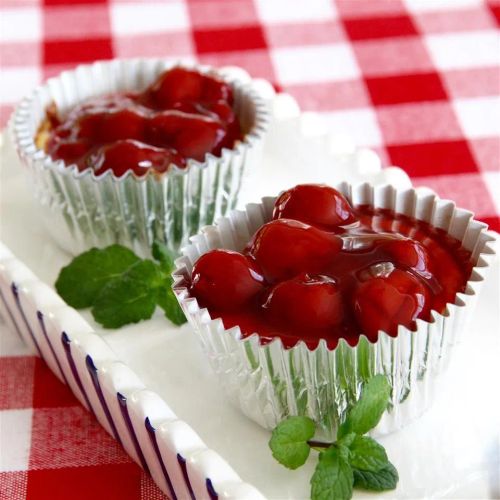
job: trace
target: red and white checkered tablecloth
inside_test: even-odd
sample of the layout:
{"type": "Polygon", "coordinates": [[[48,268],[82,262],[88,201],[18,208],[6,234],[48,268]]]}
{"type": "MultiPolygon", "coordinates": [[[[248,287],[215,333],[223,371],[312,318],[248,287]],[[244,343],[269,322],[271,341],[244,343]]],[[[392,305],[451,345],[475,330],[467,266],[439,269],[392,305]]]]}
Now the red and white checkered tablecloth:
{"type": "MultiPolygon", "coordinates": [[[[426,185],[472,211],[494,229],[500,228],[500,1],[456,0],[177,0],[160,1],[90,0],[0,0],[0,122],[4,126],[15,102],[41,81],[79,63],[115,57],[153,56],[186,57],[214,65],[240,65],[253,75],[269,79],[277,88],[295,95],[303,109],[321,112],[332,129],[351,134],[359,145],[373,147],[387,163],[404,167],[416,185],[426,185]]],[[[0,499],[154,499],[163,497],[155,485],[107,434],[38,358],[26,355],[25,349],[0,325],[0,499]]]]}

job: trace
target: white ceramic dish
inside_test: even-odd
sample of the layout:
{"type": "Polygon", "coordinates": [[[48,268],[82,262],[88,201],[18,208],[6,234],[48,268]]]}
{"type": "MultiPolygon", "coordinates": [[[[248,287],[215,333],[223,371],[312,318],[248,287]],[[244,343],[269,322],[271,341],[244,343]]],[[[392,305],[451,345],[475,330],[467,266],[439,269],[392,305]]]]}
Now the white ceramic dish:
{"type": "MultiPolygon", "coordinates": [[[[51,241],[39,223],[21,174],[21,168],[7,144],[1,150],[1,174],[0,237],[5,246],[0,246],[0,306],[8,324],[13,317],[22,336],[35,352],[34,337],[42,355],[58,377],[67,382],[83,404],[91,408],[107,431],[117,435],[130,455],[139,463],[144,462],[161,488],[168,493],[167,474],[176,498],[189,498],[189,486],[197,498],[263,498],[308,498],[314,457],[299,471],[288,471],[274,461],[267,446],[269,433],[250,421],[228,403],[188,327],[174,328],[159,314],[150,321],[113,331],[100,330],[86,311],[80,314],[66,307],[51,288],[59,269],[71,259],[51,241]],[[155,429],[156,433],[148,432],[147,421],[155,429]],[[11,284],[16,284],[18,304],[11,284]]],[[[432,409],[420,419],[400,431],[381,440],[399,470],[401,479],[396,491],[383,494],[377,498],[466,497],[494,497],[498,495],[498,426],[500,406],[496,395],[498,347],[498,267],[496,263],[481,295],[474,325],[463,345],[457,348],[449,375],[452,381],[432,409]]],[[[256,174],[241,201],[256,200],[265,194],[302,181],[324,181],[334,183],[342,176],[357,181],[360,175],[368,175],[372,181],[390,180],[404,186],[409,180],[398,170],[380,171],[378,158],[370,152],[356,151],[343,140],[334,140],[315,126],[315,116],[301,114],[288,96],[279,96],[274,103],[276,119],[265,148],[265,183],[259,182],[262,172],[256,174]],[[315,168],[304,169],[307,158],[315,168]]],[[[356,492],[356,497],[373,496],[356,492]]]]}

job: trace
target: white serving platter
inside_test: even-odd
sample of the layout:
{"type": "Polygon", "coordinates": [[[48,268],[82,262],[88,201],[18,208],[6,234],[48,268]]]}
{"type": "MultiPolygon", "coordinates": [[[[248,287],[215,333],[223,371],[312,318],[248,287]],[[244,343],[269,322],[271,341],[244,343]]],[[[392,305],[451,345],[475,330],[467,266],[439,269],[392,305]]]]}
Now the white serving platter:
{"type": "MultiPolygon", "coordinates": [[[[148,468],[156,482],[171,498],[300,499],[309,498],[309,482],[315,463],[315,456],[299,471],[286,470],[274,461],[268,448],[269,433],[250,421],[228,403],[187,325],[180,328],[173,327],[159,312],[152,320],[113,331],[100,329],[86,310],[81,314],[67,307],[52,289],[57,273],[71,258],[51,241],[38,218],[20,164],[4,135],[0,155],[0,310],[5,320],[34,350],[40,352],[56,375],[70,386],[83,405],[92,410],[106,430],[119,439],[133,459],[148,468]]],[[[380,439],[401,475],[397,490],[377,495],[378,498],[493,498],[500,495],[499,451],[500,405],[498,393],[500,343],[499,320],[499,265],[495,263],[482,290],[472,324],[463,344],[456,347],[451,365],[436,403],[425,415],[402,430],[380,439]]],[[[275,193],[298,182],[336,182],[342,178],[354,181],[369,177],[372,182],[408,185],[408,177],[398,169],[380,169],[380,162],[373,152],[355,149],[348,140],[328,133],[316,115],[301,114],[291,96],[269,96],[274,112],[274,121],[265,149],[265,158],[260,171],[252,175],[242,196],[242,202],[259,200],[261,196],[275,193]]],[[[373,497],[369,493],[355,492],[355,498],[373,497]]]]}

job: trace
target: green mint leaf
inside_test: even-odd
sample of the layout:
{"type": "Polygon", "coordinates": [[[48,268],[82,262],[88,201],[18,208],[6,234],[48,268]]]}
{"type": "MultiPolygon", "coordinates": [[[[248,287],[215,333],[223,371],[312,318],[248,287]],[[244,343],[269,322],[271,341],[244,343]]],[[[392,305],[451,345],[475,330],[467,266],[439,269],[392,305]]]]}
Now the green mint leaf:
{"type": "Polygon", "coordinates": [[[174,257],[167,247],[162,243],[158,241],[155,241],[152,246],[152,252],[153,256],[159,263],[161,269],[165,274],[169,275],[165,284],[165,290],[159,290],[158,295],[157,303],[165,312],[166,317],[173,323],[179,326],[183,324],[187,321],[185,316],[171,288],[172,283],[173,281],[170,274],[174,268],[174,257]]]}
{"type": "Polygon", "coordinates": [[[392,463],[389,462],[384,468],[376,472],[365,471],[353,469],[354,479],[354,486],[357,488],[374,491],[392,490],[396,488],[399,478],[398,472],[392,463]]]}
{"type": "Polygon", "coordinates": [[[174,257],[167,247],[162,243],[157,240],[152,244],[152,254],[155,260],[158,261],[163,272],[169,274],[173,271],[174,267],[174,257]]]}
{"type": "Polygon", "coordinates": [[[318,463],[311,479],[311,500],[349,500],[352,496],[354,478],[352,468],[343,456],[340,450],[334,445],[320,454],[318,463]]]}
{"type": "Polygon", "coordinates": [[[368,436],[361,436],[357,435],[354,439],[349,447],[350,451],[349,460],[352,467],[360,470],[367,471],[376,472],[384,468],[389,463],[387,455],[384,447],[368,436]]]}
{"type": "Polygon", "coordinates": [[[337,441],[337,445],[342,446],[349,448],[356,437],[358,435],[354,433],[349,433],[337,441]]]}
{"type": "Polygon", "coordinates": [[[166,317],[173,323],[178,326],[185,324],[187,320],[182,310],[172,289],[170,287],[158,290],[157,301],[158,304],[165,312],[166,317]]]}
{"type": "Polygon", "coordinates": [[[112,245],[103,249],[93,248],[76,257],[65,267],[61,271],[55,284],[56,291],[65,301],[69,305],[77,309],[90,307],[105,284],[110,280],[119,276],[132,265],[140,260],[132,251],[120,245],[112,245]]]}
{"type": "Polygon", "coordinates": [[[380,420],[388,404],[391,389],[389,383],[384,375],[376,375],[370,379],[364,384],[360,398],[351,409],[348,414],[345,421],[340,425],[337,435],[337,440],[349,433],[354,432],[361,435],[364,434],[376,426],[380,420]]]}
{"type": "Polygon", "coordinates": [[[335,446],[338,450],[341,458],[349,463],[350,453],[350,449],[342,443],[337,442],[336,441],[335,446]]]}
{"type": "Polygon", "coordinates": [[[280,463],[286,467],[291,469],[295,469],[303,465],[306,461],[310,452],[310,447],[307,441],[313,438],[315,431],[315,424],[310,418],[302,416],[293,416],[284,420],[273,430],[269,445],[272,451],[273,457],[280,463]]]}
{"type": "Polygon", "coordinates": [[[106,328],[117,328],[130,323],[136,323],[152,316],[156,307],[157,299],[157,291],[164,281],[158,266],[148,259],[136,263],[120,276],[110,281],[102,288],[93,305],[92,312],[95,320],[106,328]]]}

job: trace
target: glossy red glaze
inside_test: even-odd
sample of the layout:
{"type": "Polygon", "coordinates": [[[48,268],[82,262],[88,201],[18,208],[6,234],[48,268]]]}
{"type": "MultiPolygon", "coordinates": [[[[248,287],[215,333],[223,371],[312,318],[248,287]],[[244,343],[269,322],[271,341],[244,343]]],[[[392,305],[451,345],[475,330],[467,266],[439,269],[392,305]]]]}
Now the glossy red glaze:
{"type": "Polygon", "coordinates": [[[264,288],[264,280],[256,264],[242,254],[227,250],[214,250],[200,257],[193,268],[191,289],[193,293],[205,307],[215,307],[221,310],[238,310],[245,306],[249,307],[253,305],[264,288]]]}
{"type": "Polygon", "coordinates": [[[168,167],[173,163],[180,166],[184,165],[185,160],[174,149],[158,148],[146,145],[146,144],[132,140],[121,140],[101,147],[87,159],[93,167],[97,176],[109,170],[113,171],[115,175],[120,177],[131,171],[135,172],[138,176],[142,176],[152,169],[159,173],[167,171],[168,167]]]}
{"type": "Polygon", "coordinates": [[[211,76],[182,68],[173,68],[159,76],[153,84],[140,94],[116,94],[91,98],[69,111],[62,121],[58,120],[54,106],[47,108],[47,118],[52,127],[46,149],[47,153],[55,159],[61,159],[67,164],[76,164],[80,171],[92,166],[99,174],[109,169],[120,177],[127,169],[143,175],[148,170],[143,166],[149,162],[149,169],[159,173],[166,172],[165,162],[168,158],[180,168],[185,167],[188,159],[204,160],[207,152],[219,156],[223,148],[233,148],[235,141],[242,139],[240,125],[232,107],[233,100],[232,89],[228,84],[211,76]],[[101,161],[97,166],[93,161],[96,157],[101,161]],[[132,154],[126,159],[122,154],[132,154]],[[162,156],[158,149],[165,150],[162,156]]]}
{"type": "Polygon", "coordinates": [[[366,271],[367,277],[354,289],[353,304],[355,319],[367,337],[372,341],[376,341],[378,331],[382,330],[394,337],[397,333],[398,325],[404,325],[408,327],[414,327],[414,321],[419,317],[427,320],[430,307],[430,291],[423,281],[408,271],[399,269],[388,263],[380,263],[372,266],[366,271]]]}
{"type": "Polygon", "coordinates": [[[199,116],[178,111],[165,111],[158,114],[149,120],[147,127],[147,142],[158,147],[167,147],[169,145],[185,158],[192,158],[202,162],[207,152],[211,152],[215,154],[220,154],[222,144],[226,135],[226,130],[219,120],[203,116],[199,116]]]}
{"type": "Polygon", "coordinates": [[[273,219],[285,218],[298,220],[329,231],[335,231],[341,226],[347,225],[355,221],[350,205],[342,194],[338,191],[326,185],[308,184],[302,184],[288,190],[281,194],[275,204],[275,208],[273,214],[273,219]]]}
{"type": "Polygon", "coordinates": [[[81,171],[85,166],[85,162],[88,152],[92,149],[92,145],[87,139],[66,139],[61,137],[53,136],[50,140],[48,147],[48,152],[52,158],[57,159],[55,160],[62,159],[67,164],[71,164],[75,163],[78,164],[82,163],[81,171]]]}
{"type": "Polygon", "coordinates": [[[132,109],[120,109],[100,112],[87,112],[78,117],[75,124],[77,128],[75,136],[79,139],[87,139],[93,144],[108,144],[116,141],[130,139],[139,141],[143,141],[145,137],[146,126],[148,121],[146,116],[132,109]]]}
{"type": "MultiPolygon", "coordinates": [[[[315,348],[321,338],[333,349],[341,337],[354,346],[362,333],[372,341],[377,341],[379,329],[394,336],[400,324],[414,330],[416,318],[430,320],[430,310],[443,312],[447,303],[454,302],[456,294],[463,291],[472,269],[471,254],[461,247],[461,243],[444,232],[427,224],[387,210],[376,210],[368,206],[358,206],[349,210],[355,222],[330,232],[296,221],[280,219],[265,224],[256,232],[245,251],[260,267],[266,280],[266,291],[255,295],[255,299],[237,311],[222,303],[213,303],[209,309],[212,317],[222,317],[226,328],[239,325],[244,335],[258,334],[262,343],[266,343],[279,336],[287,348],[302,340],[311,348],[315,348]]],[[[324,219],[318,224],[324,228],[324,219]]],[[[198,296],[193,287],[192,294],[198,296]]]]}
{"type": "Polygon", "coordinates": [[[287,281],[283,281],[271,288],[263,305],[264,313],[272,325],[283,326],[294,325],[299,328],[316,329],[332,328],[341,323],[343,316],[343,310],[342,295],[334,280],[326,276],[312,276],[305,274],[287,281]]]}
{"type": "Polygon", "coordinates": [[[166,72],[159,76],[155,82],[141,95],[140,101],[149,107],[159,110],[169,109],[173,109],[181,103],[195,103],[209,108],[219,101],[227,102],[232,105],[233,99],[231,86],[224,82],[207,75],[204,75],[197,71],[178,67],[166,72]]]}
{"type": "Polygon", "coordinates": [[[337,236],[296,220],[284,219],[278,219],[265,224],[256,232],[247,249],[248,255],[258,262],[268,283],[273,283],[294,277],[302,273],[310,273],[319,274],[328,269],[342,246],[342,240],[337,236]]]}
{"type": "Polygon", "coordinates": [[[383,250],[388,254],[390,261],[395,262],[399,265],[412,268],[423,273],[428,271],[429,267],[429,257],[427,252],[423,246],[419,242],[407,239],[396,239],[394,240],[390,240],[382,244],[383,250]]]}

